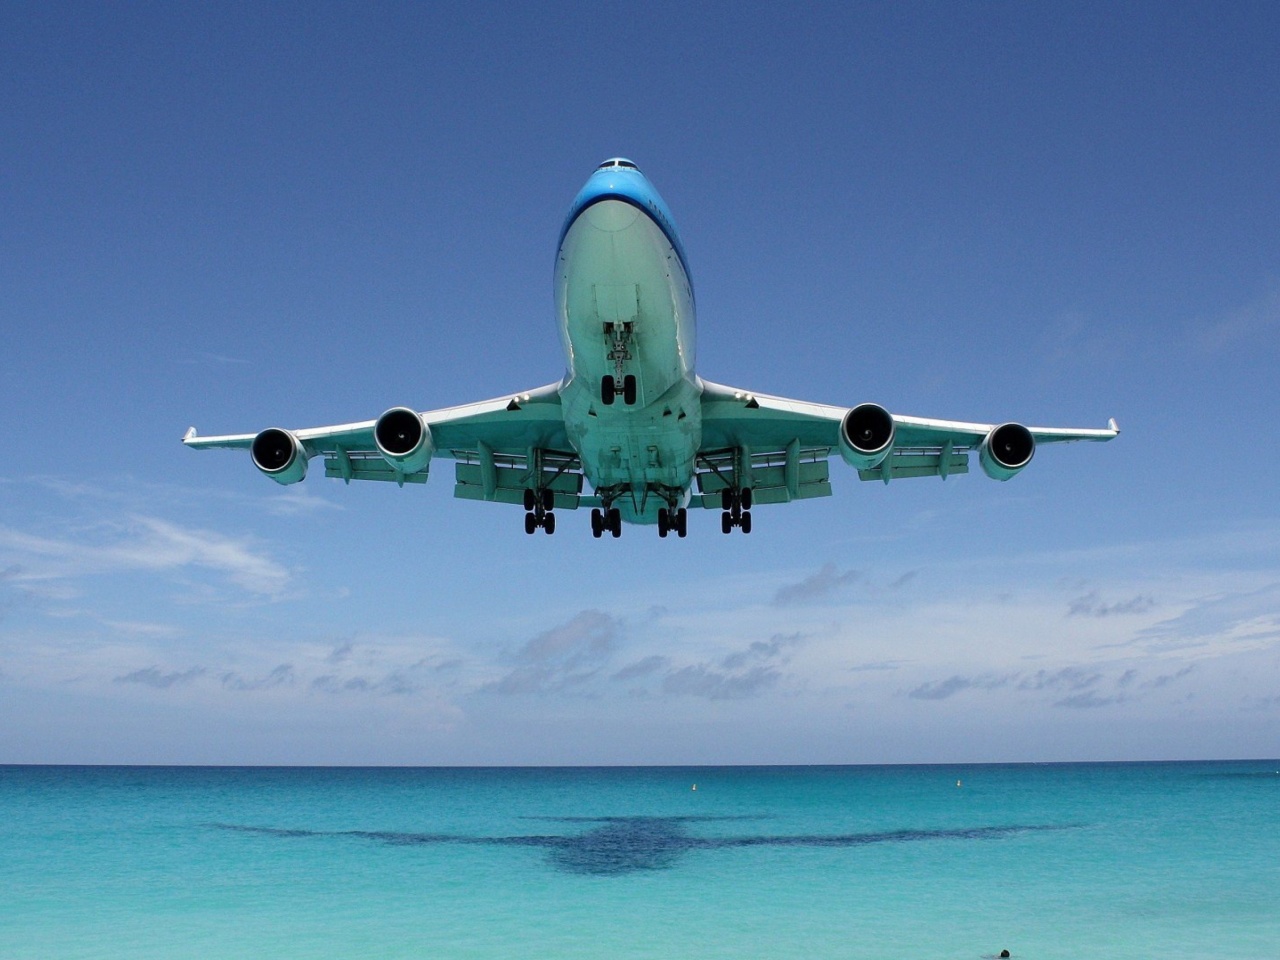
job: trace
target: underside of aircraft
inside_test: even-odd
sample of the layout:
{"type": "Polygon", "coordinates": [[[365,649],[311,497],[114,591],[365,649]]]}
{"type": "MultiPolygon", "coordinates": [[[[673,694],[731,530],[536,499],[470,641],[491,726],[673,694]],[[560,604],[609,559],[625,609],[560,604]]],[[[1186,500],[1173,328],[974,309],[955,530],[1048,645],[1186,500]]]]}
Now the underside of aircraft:
{"type": "Polygon", "coordinates": [[[455,461],[455,497],[522,506],[526,533],[555,533],[557,511],[590,508],[592,535],[619,537],[624,523],[657,525],[659,536],[687,536],[690,509],[719,510],[722,533],[751,532],[753,507],[830,495],[829,462],[837,454],[866,481],[963,474],[975,450],[981,470],[992,479],[1007,480],[1029,465],[1038,444],[1082,440],[1107,441],[1119,434],[1114,419],[1103,429],[1030,428],[1018,423],[983,424],[895,415],[876,403],[838,407],[776,397],[705,381],[695,374],[695,299],[683,247],[666,204],[632,162],[618,157],[600,165],[574,200],[560,235],[555,268],[556,313],[569,371],[561,381],[482,402],[430,411],[394,406],[376,419],[326,427],[297,429],[269,428],[253,434],[200,437],[192,427],[183,438],[188,447],[247,448],[257,469],[282,485],[302,481],[313,458],[322,457],[327,477],[415,484],[426,482],[433,459],[455,461]]]}

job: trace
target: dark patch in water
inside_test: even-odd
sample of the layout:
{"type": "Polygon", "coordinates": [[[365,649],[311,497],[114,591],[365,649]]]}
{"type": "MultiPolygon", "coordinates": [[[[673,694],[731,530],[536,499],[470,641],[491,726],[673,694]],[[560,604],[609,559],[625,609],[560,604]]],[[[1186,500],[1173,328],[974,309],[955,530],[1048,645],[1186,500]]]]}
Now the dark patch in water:
{"type": "Polygon", "coordinates": [[[579,874],[610,876],[672,868],[689,851],[764,846],[801,847],[852,847],[872,844],[946,840],[984,840],[1031,832],[1071,829],[1076,825],[1013,825],[934,830],[903,830],[848,834],[755,835],[700,837],[689,834],[684,825],[693,822],[756,819],[752,817],[615,817],[539,817],[551,822],[597,824],[594,828],[574,835],[525,835],[493,837],[386,831],[319,831],[224,824],[210,825],[222,829],[286,838],[351,837],[399,846],[452,844],[545,848],[549,861],[560,870],[579,874]]]}

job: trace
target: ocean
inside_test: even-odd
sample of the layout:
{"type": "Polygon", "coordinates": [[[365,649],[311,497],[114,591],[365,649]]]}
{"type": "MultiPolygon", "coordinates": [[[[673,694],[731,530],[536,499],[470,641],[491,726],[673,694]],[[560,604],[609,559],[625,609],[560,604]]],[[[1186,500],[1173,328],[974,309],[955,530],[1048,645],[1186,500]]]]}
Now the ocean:
{"type": "Polygon", "coordinates": [[[1007,949],[1014,959],[1280,958],[1280,761],[1174,763],[922,766],[637,768],[368,768],[0,767],[0,958],[7,960],[198,958],[698,958],[990,958],[1007,949]]]}

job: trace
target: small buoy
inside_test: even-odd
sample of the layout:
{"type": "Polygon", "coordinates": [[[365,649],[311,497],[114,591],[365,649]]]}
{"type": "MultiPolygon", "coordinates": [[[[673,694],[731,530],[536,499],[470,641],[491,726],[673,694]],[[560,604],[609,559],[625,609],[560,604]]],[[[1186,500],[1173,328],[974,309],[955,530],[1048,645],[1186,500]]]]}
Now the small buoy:
{"type": "Polygon", "coordinates": [[[691,790],[696,791],[697,789],[697,785],[698,784],[694,783],[691,788],[691,790]]]}
{"type": "Polygon", "coordinates": [[[956,787],[962,787],[962,781],[958,779],[956,782],[956,787]]]}

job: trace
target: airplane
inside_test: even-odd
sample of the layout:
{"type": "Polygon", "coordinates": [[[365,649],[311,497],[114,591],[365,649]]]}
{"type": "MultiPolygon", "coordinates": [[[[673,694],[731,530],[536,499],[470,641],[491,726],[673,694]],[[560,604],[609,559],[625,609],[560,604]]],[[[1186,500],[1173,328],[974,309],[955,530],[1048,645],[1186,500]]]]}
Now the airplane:
{"type": "Polygon", "coordinates": [[[1113,418],[1105,429],[1029,428],[1017,422],[986,424],[901,416],[871,401],[844,408],[778,397],[703,380],[695,372],[695,297],[687,257],[670,210],[633,161],[617,157],[600,164],[574,199],[559,235],[554,271],[555,310],[568,371],[559,382],[481,402],[424,412],[395,405],[373,420],[305,429],[268,428],[257,433],[201,437],[192,426],[182,440],[189,448],[247,448],[257,469],[282,485],[304,480],[310,459],[322,456],[326,477],[416,484],[426,482],[433,459],[455,460],[455,497],[523,506],[525,533],[554,533],[557,511],[589,507],[592,536],[620,537],[623,523],[656,525],[660,537],[687,535],[689,509],[720,510],[722,533],[751,533],[753,507],[831,495],[828,460],[836,454],[866,481],[964,474],[973,450],[985,475],[1004,482],[1026,468],[1040,443],[1111,440],[1120,433],[1113,418]]]}

